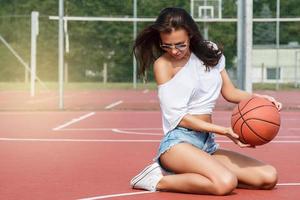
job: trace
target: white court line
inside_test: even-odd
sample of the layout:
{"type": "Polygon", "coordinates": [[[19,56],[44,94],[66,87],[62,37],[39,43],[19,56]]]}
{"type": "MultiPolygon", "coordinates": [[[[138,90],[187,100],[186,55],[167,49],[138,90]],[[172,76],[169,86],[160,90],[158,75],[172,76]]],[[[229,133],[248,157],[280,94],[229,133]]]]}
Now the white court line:
{"type": "MultiPolygon", "coordinates": [[[[226,121],[230,122],[231,116],[216,116],[212,117],[213,121],[226,121]]],[[[282,117],[281,120],[282,121],[299,121],[299,118],[286,118],[282,117]]]]}
{"type": "Polygon", "coordinates": [[[134,195],[145,194],[149,193],[153,193],[156,191],[145,191],[141,192],[138,192],[128,193],[114,194],[110,195],[98,196],[86,198],[77,199],[80,200],[94,200],[103,199],[115,197],[126,196],[134,195]]]}
{"type": "Polygon", "coordinates": [[[141,131],[158,130],[162,130],[162,128],[65,128],[60,130],[61,131],[110,131],[114,129],[119,129],[120,131],[120,129],[128,131],[141,131]]]}
{"type": "MultiPolygon", "coordinates": [[[[160,128],[66,128],[64,129],[60,129],[59,131],[98,131],[111,131],[117,133],[123,134],[140,135],[156,135],[161,136],[164,134],[162,133],[153,133],[141,132],[137,132],[135,131],[152,130],[163,130],[160,128]]],[[[276,136],[276,139],[283,139],[288,138],[286,139],[300,138],[300,136],[276,136]]],[[[216,135],[216,138],[227,138],[226,136],[222,136],[216,135]]]]}
{"type": "Polygon", "coordinates": [[[164,133],[158,134],[160,133],[142,133],[140,132],[126,131],[118,129],[113,129],[110,131],[117,133],[124,134],[139,135],[155,135],[162,136],[163,134],[164,133]]]}
{"type": "Polygon", "coordinates": [[[300,182],[296,183],[278,183],[277,186],[300,186],[300,182]]]}
{"type": "Polygon", "coordinates": [[[287,141],[281,140],[283,141],[278,140],[274,140],[268,143],[300,143],[300,141],[298,140],[285,140],[287,141]]]}
{"type": "MultiPolygon", "coordinates": [[[[279,139],[292,138],[300,138],[300,136],[277,136],[274,138],[279,139]]],[[[216,138],[227,138],[229,137],[225,136],[216,135],[216,138]]]]}
{"type": "Polygon", "coordinates": [[[0,138],[0,142],[2,141],[6,141],[25,142],[103,142],[122,143],[135,143],[142,142],[147,143],[160,142],[160,140],[123,140],[105,139],[53,139],[35,138],[0,138]]]}
{"type": "Polygon", "coordinates": [[[121,100],[116,102],[115,102],[105,107],[105,109],[110,109],[124,102],[121,100]]]}
{"type": "Polygon", "coordinates": [[[274,138],[300,138],[300,136],[277,136],[274,138]]]}
{"type": "MultiPolygon", "coordinates": [[[[48,138],[50,139],[40,138],[0,138],[0,141],[12,141],[27,142],[25,141],[32,142],[110,142],[114,143],[125,142],[135,142],[133,143],[143,142],[147,143],[148,142],[159,142],[162,140],[123,140],[105,139],[54,139],[48,138]]],[[[274,141],[269,142],[272,143],[300,143],[300,140],[290,140],[282,141],[276,140],[274,141]]],[[[217,143],[232,143],[232,141],[230,140],[216,140],[217,143]]]]}
{"type": "MultiPolygon", "coordinates": [[[[160,131],[163,129],[161,128],[65,128],[63,129],[58,130],[61,131],[110,131],[123,134],[143,135],[163,135],[163,133],[156,133],[138,132],[134,132],[137,131],[143,131],[156,130],[160,131]]],[[[300,138],[300,136],[293,136],[295,135],[289,136],[279,136],[281,135],[275,137],[278,139],[290,138],[300,138]]],[[[216,135],[216,138],[226,138],[226,136],[216,135]]]]}
{"type": "Polygon", "coordinates": [[[52,129],[54,131],[56,131],[66,127],[77,122],[87,118],[95,114],[95,112],[91,112],[87,114],[77,118],[72,119],[71,121],[67,122],[66,123],[61,125],[57,127],[52,129]]]}
{"type": "Polygon", "coordinates": [[[144,95],[145,94],[149,92],[149,89],[144,89],[146,90],[143,90],[144,95]]]}
{"type": "MultiPolygon", "coordinates": [[[[120,128],[113,127],[109,128],[66,128],[59,130],[62,131],[107,131],[111,130],[116,129],[123,131],[157,131],[155,130],[160,131],[163,129],[161,128],[126,128],[118,127],[120,128]]],[[[279,135],[275,137],[278,138],[295,138],[300,137],[300,136],[295,135],[293,136],[288,136],[282,135],[284,136],[279,135]]],[[[288,128],[288,130],[299,130],[300,132],[300,128],[288,128]]],[[[217,135],[216,133],[216,137],[227,137],[225,136],[217,135]]]]}
{"type": "Polygon", "coordinates": [[[300,128],[288,128],[289,131],[300,131],[300,128]]]}
{"type": "MultiPolygon", "coordinates": [[[[115,194],[109,195],[105,195],[92,197],[77,199],[80,200],[91,200],[106,199],[116,197],[127,196],[143,194],[152,193],[156,192],[154,191],[143,191],[145,192],[141,192],[125,193],[115,194]]],[[[278,183],[277,186],[300,186],[300,183],[278,183]]]]}
{"type": "MultiPolygon", "coordinates": [[[[279,140],[273,140],[270,142],[268,143],[300,143],[300,140],[281,140],[283,141],[279,140]]],[[[217,143],[232,143],[232,141],[230,140],[216,140],[217,143]]]]}

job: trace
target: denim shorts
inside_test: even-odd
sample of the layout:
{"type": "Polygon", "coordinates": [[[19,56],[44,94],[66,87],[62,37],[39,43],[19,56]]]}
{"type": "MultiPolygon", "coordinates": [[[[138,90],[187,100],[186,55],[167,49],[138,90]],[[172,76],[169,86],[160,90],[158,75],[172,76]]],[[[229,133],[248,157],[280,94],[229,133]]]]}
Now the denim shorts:
{"type": "Polygon", "coordinates": [[[164,169],[159,160],[159,157],[175,145],[181,143],[188,143],[210,154],[212,154],[217,151],[217,150],[219,146],[215,141],[214,139],[215,137],[214,133],[206,132],[199,132],[179,126],[177,127],[166,134],[161,141],[158,151],[157,155],[153,161],[157,161],[160,165],[166,172],[171,172],[165,169],[164,169]]]}

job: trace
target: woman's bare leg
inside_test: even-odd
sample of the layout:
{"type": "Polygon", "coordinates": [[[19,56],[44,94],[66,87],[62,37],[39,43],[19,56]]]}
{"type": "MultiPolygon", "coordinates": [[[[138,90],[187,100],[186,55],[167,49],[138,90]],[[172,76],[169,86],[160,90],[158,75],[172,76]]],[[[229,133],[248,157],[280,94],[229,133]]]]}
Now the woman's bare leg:
{"type": "Polygon", "coordinates": [[[212,156],[190,144],[185,143],[181,143],[174,146],[168,151],[161,155],[160,161],[164,167],[176,173],[177,174],[172,175],[164,176],[160,181],[157,186],[157,190],[163,190],[189,193],[206,194],[225,195],[230,193],[236,188],[237,184],[237,177],[226,167],[212,156]]]}
{"type": "Polygon", "coordinates": [[[216,159],[232,171],[237,177],[239,182],[238,187],[242,188],[255,189],[270,189],[274,188],[277,182],[277,174],[276,169],[272,166],[264,163],[257,160],[235,152],[222,149],[220,149],[212,155],[216,159]]]}

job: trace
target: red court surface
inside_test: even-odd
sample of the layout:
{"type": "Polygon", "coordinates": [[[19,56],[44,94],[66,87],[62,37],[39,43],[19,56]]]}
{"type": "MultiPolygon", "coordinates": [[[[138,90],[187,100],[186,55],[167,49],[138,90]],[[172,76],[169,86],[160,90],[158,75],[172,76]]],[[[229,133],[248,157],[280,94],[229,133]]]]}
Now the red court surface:
{"type": "MultiPolygon", "coordinates": [[[[150,90],[146,89],[142,90],[138,89],[134,90],[134,89],[123,90],[117,89],[100,89],[98,90],[86,90],[74,91],[66,90],[64,94],[64,109],[67,110],[77,111],[84,110],[109,110],[113,109],[124,110],[159,110],[159,104],[156,90],[150,90]]],[[[38,92],[35,97],[31,97],[29,91],[0,91],[0,111],[43,111],[47,110],[49,111],[58,110],[59,100],[58,91],[38,92]]],[[[291,90],[289,91],[254,91],[255,93],[266,94],[274,97],[284,105],[284,110],[300,110],[300,90],[291,90]]],[[[221,96],[217,101],[216,109],[227,110],[232,110],[234,105],[225,101],[221,96]]]]}
{"type": "MultiPolygon", "coordinates": [[[[300,145],[300,112],[292,111],[281,111],[282,124],[279,134],[271,143],[252,149],[241,149],[224,137],[216,137],[222,148],[239,151],[273,165],[277,168],[279,175],[279,181],[276,189],[268,191],[236,189],[231,195],[219,197],[206,195],[196,195],[161,192],[151,193],[139,190],[134,190],[129,187],[129,180],[153,160],[160,140],[162,136],[160,111],[68,111],[62,112],[58,111],[48,112],[14,112],[8,111],[0,113],[1,134],[0,139],[0,156],[1,160],[0,175],[0,199],[10,200],[23,199],[36,200],[103,199],[123,199],[160,200],[179,199],[190,200],[195,199],[250,200],[281,199],[290,200],[299,199],[300,193],[300,161],[299,157],[300,145]]],[[[215,123],[230,126],[230,111],[216,111],[213,116],[215,123]]]]}

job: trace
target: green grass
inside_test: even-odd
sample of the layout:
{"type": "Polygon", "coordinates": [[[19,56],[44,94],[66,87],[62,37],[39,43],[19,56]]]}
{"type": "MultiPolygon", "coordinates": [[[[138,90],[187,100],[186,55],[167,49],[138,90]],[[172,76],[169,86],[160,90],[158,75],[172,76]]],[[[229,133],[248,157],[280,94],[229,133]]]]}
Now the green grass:
{"type": "MultiPolygon", "coordinates": [[[[104,84],[102,83],[86,82],[78,82],[76,83],[72,82],[74,83],[69,83],[65,84],[65,88],[71,90],[83,90],[87,89],[91,90],[104,89],[133,89],[133,83],[108,83],[104,84]]],[[[148,83],[146,84],[140,83],[137,84],[137,89],[156,89],[156,84],[154,83],[148,83]]]]}
{"type": "MultiPolygon", "coordinates": [[[[65,83],[64,85],[64,89],[67,90],[94,90],[115,89],[122,89],[126,90],[133,89],[133,83],[108,83],[106,84],[94,82],[73,82],[69,83],[65,83]]],[[[0,91],[30,91],[30,85],[29,83],[19,82],[0,82],[0,91]]],[[[256,90],[276,90],[276,84],[274,83],[256,83],[254,84],[253,85],[253,89],[256,90]]],[[[145,84],[141,83],[137,83],[137,89],[143,90],[144,89],[154,90],[157,88],[156,83],[152,82],[150,82],[145,84]]],[[[279,90],[300,90],[300,84],[297,89],[296,87],[295,89],[294,84],[291,83],[287,84],[280,84],[279,86],[279,90]]],[[[57,82],[44,82],[45,85],[48,89],[49,90],[53,91],[58,90],[59,86],[57,82]]],[[[48,91],[41,84],[37,82],[36,85],[36,90],[39,91],[48,91]]]]}
{"type": "MultiPolygon", "coordinates": [[[[65,83],[64,85],[64,89],[67,90],[90,90],[109,89],[133,89],[133,83],[106,83],[108,84],[93,82],[74,82],[70,83],[65,83]]],[[[0,91],[25,91],[30,90],[30,85],[29,83],[19,82],[0,82],[0,91]]],[[[39,91],[56,90],[58,90],[59,86],[57,82],[44,82],[44,83],[47,88],[46,90],[40,83],[36,83],[36,90],[39,91]]],[[[152,82],[151,83],[147,83],[145,84],[141,83],[137,83],[137,89],[149,89],[151,90],[156,89],[156,84],[152,82]]]]}
{"type": "MultiPolygon", "coordinates": [[[[254,83],[253,86],[253,90],[274,90],[275,92],[276,88],[276,83],[254,83]]],[[[281,91],[296,90],[300,90],[300,86],[299,84],[297,89],[294,84],[295,83],[285,83],[283,84],[279,84],[279,90],[281,91]]]]}

